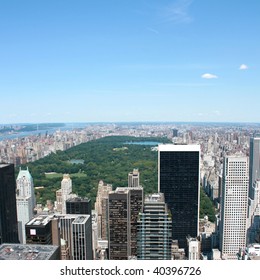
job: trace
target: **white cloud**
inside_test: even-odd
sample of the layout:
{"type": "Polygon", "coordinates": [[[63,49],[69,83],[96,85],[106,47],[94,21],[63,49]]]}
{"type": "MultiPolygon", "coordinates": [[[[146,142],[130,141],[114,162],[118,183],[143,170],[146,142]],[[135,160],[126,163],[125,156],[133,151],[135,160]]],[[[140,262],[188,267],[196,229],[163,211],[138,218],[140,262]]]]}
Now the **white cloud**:
{"type": "Polygon", "coordinates": [[[205,79],[214,79],[218,78],[218,76],[213,74],[207,73],[206,73],[201,76],[201,77],[205,79]]]}
{"type": "Polygon", "coordinates": [[[248,68],[248,66],[244,64],[241,64],[239,68],[239,70],[247,70],[248,68]]]}

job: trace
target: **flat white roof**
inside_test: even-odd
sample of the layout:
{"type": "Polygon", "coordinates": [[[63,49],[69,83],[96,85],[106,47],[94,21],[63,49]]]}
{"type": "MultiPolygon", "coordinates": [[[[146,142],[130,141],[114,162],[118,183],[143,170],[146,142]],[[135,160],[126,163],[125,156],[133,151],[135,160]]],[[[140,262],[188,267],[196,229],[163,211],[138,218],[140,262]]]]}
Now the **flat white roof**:
{"type": "Polygon", "coordinates": [[[192,144],[188,145],[184,144],[159,144],[158,147],[158,151],[200,151],[200,145],[196,144],[192,144]]]}
{"type": "Polygon", "coordinates": [[[0,163],[0,168],[2,168],[8,166],[10,164],[0,163]]]}

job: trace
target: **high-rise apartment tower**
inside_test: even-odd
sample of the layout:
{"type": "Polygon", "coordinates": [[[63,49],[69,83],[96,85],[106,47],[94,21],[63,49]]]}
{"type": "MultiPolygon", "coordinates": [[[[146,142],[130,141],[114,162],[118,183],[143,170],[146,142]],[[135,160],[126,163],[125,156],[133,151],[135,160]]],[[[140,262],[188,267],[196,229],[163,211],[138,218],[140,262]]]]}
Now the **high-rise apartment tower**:
{"type": "Polygon", "coordinates": [[[146,260],[171,260],[171,247],[172,241],[171,237],[172,233],[172,224],[170,216],[168,212],[167,204],[165,202],[163,193],[158,193],[145,196],[143,211],[144,212],[140,212],[138,221],[137,248],[137,259],[146,260]]]}

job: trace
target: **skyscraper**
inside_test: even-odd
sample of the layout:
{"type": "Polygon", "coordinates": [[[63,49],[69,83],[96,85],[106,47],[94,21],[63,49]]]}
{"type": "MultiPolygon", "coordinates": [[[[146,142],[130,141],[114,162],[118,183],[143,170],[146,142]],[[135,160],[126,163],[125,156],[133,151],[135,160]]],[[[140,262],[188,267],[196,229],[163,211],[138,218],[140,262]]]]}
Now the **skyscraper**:
{"type": "Polygon", "coordinates": [[[62,214],[65,214],[66,212],[66,201],[69,197],[69,196],[72,192],[72,181],[69,175],[70,174],[64,174],[61,183],[62,199],[62,214]]]}
{"type": "Polygon", "coordinates": [[[109,250],[109,258],[116,260],[125,260],[131,258],[136,258],[137,252],[137,222],[139,214],[142,210],[143,204],[143,187],[132,187],[130,188],[124,187],[118,188],[116,190],[109,193],[109,250]]]}
{"type": "Polygon", "coordinates": [[[97,216],[98,228],[98,236],[99,238],[104,240],[108,240],[108,196],[110,191],[112,191],[112,185],[110,184],[106,184],[101,180],[100,182],[99,180],[98,188],[95,205],[95,209],[97,213],[98,217],[97,216]]]}
{"type": "Polygon", "coordinates": [[[172,238],[178,241],[180,248],[185,248],[187,254],[187,237],[197,237],[199,233],[199,208],[200,186],[200,145],[185,145],[163,144],[158,146],[158,186],[159,192],[164,193],[165,199],[172,216],[172,238]]]}
{"type": "Polygon", "coordinates": [[[56,193],[57,210],[59,213],[66,214],[66,200],[70,198],[76,197],[77,195],[72,193],[72,181],[69,175],[70,174],[64,174],[61,183],[61,189],[57,190],[56,193]]]}
{"type": "Polygon", "coordinates": [[[249,199],[249,205],[248,209],[249,213],[248,214],[249,218],[248,221],[248,225],[247,244],[251,243],[258,242],[259,238],[260,230],[260,179],[257,179],[253,185],[253,193],[254,199],[249,199]]]}
{"type": "Polygon", "coordinates": [[[55,214],[48,215],[39,215],[35,218],[34,218],[26,224],[26,228],[27,244],[40,244],[44,245],[49,244],[56,245],[60,247],[60,254],[62,259],[79,260],[89,260],[93,259],[92,241],[92,237],[91,216],[82,214],[55,214]]]}
{"type": "Polygon", "coordinates": [[[133,169],[133,171],[128,174],[128,187],[139,187],[140,183],[139,178],[139,173],[138,169],[133,169]]]}
{"type": "Polygon", "coordinates": [[[93,257],[92,248],[92,244],[90,246],[89,242],[92,243],[92,220],[91,205],[91,200],[88,198],[75,197],[69,198],[66,202],[66,214],[73,214],[84,215],[74,220],[72,224],[72,228],[75,232],[73,236],[75,244],[77,244],[77,247],[82,246],[82,242],[87,248],[79,248],[73,251],[76,258],[84,260],[85,259],[92,259],[93,257]],[[79,233],[75,233],[78,229],[79,233]],[[83,234],[87,236],[83,238],[83,234]],[[87,218],[88,215],[91,218],[87,218]]]}
{"type": "Polygon", "coordinates": [[[178,137],[178,130],[176,129],[174,129],[172,130],[173,134],[172,136],[174,137],[178,137]]]}
{"type": "Polygon", "coordinates": [[[51,245],[53,244],[52,227],[52,218],[47,215],[40,215],[35,218],[31,219],[25,226],[26,236],[26,244],[34,244],[51,245]]]}
{"type": "Polygon", "coordinates": [[[84,214],[91,215],[91,200],[88,198],[74,197],[66,200],[66,213],[69,214],[84,214]]]}
{"type": "Polygon", "coordinates": [[[92,220],[90,215],[78,215],[72,223],[72,256],[73,260],[93,260],[92,240],[91,235],[92,237],[92,228],[91,224],[92,220]]]}
{"type": "Polygon", "coordinates": [[[20,242],[24,244],[26,243],[25,224],[30,220],[33,218],[33,211],[36,204],[34,189],[33,179],[28,169],[23,171],[20,167],[20,170],[16,180],[16,198],[17,210],[18,226],[19,238],[20,242]]]}
{"type": "Polygon", "coordinates": [[[66,214],[64,215],[58,215],[59,220],[60,224],[60,229],[61,237],[67,244],[68,251],[68,255],[69,259],[74,260],[80,260],[93,259],[92,239],[91,220],[91,215],[71,214],[66,214]]]}
{"type": "Polygon", "coordinates": [[[167,204],[165,203],[164,196],[161,192],[157,194],[153,194],[145,196],[143,211],[139,215],[138,223],[137,240],[137,259],[144,260],[171,260],[171,245],[172,241],[171,237],[172,233],[171,231],[172,224],[170,216],[168,212],[167,204]]]}
{"type": "Polygon", "coordinates": [[[140,185],[139,187],[133,187],[129,188],[130,210],[130,253],[129,257],[136,258],[137,256],[137,232],[139,213],[143,212],[143,189],[140,185]]]}
{"type": "Polygon", "coordinates": [[[17,219],[16,198],[16,186],[14,168],[14,164],[6,164],[0,163],[0,244],[5,243],[19,243],[18,238],[18,226],[17,219]]]}
{"type": "Polygon", "coordinates": [[[242,156],[228,156],[224,158],[223,171],[223,186],[221,206],[220,238],[220,248],[223,259],[237,259],[237,254],[241,248],[245,248],[246,244],[247,219],[248,203],[248,190],[249,182],[248,157],[242,156]]]}
{"type": "Polygon", "coordinates": [[[249,197],[250,199],[254,199],[253,195],[254,197],[253,185],[258,178],[260,178],[260,135],[255,135],[255,136],[250,138],[250,142],[249,167],[249,197]]]}
{"type": "Polygon", "coordinates": [[[109,244],[109,259],[114,260],[127,260],[130,253],[130,246],[129,242],[130,232],[130,228],[129,199],[129,192],[127,188],[118,188],[114,191],[109,193],[109,240],[108,238],[109,244]]]}

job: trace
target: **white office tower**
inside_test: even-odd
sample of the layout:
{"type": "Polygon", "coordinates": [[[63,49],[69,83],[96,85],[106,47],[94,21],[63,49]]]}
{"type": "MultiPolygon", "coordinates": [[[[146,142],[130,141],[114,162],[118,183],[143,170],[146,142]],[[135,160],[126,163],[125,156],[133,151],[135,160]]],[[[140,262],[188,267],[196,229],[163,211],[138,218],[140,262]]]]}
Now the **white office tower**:
{"type": "Polygon", "coordinates": [[[222,256],[222,259],[237,259],[237,254],[241,248],[245,248],[246,244],[247,219],[248,203],[249,172],[249,162],[248,157],[242,156],[228,156],[224,158],[223,173],[223,186],[221,206],[220,238],[220,248],[222,256]]]}
{"type": "Polygon", "coordinates": [[[72,181],[69,175],[70,174],[64,174],[61,183],[61,189],[57,190],[56,193],[56,204],[57,210],[59,213],[66,214],[66,200],[70,198],[72,198],[76,196],[75,194],[72,194],[72,181]]]}
{"type": "Polygon", "coordinates": [[[196,238],[187,238],[188,246],[188,259],[191,260],[198,260],[200,259],[201,247],[200,241],[196,238]]]}
{"type": "Polygon", "coordinates": [[[34,191],[34,186],[33,179],[28,169],[28,167],[25,171],[20,169],[16,181],[16,195],[17,213],[18,227],[19,237],[20,243],[24,244],[26,243],[25,224],[33,218],[33,211],[36,204],[35,196],[34,191]]]}
{"type": "Polygon", "coordinates": [[[69,196],[72,192],[72,181],[69,175],[70,174],[64,174],[61,183],[62,199],[62,213],[65,214],[66,212],[66,200],[71,196],[69,196]]]}
{"type": "Polygon", "coordinates": [[[128,187],[139,187],[140,183],[139,178],[139,173],[138,169],[133,169],[133,171],[128,174],[128,187]]]}

